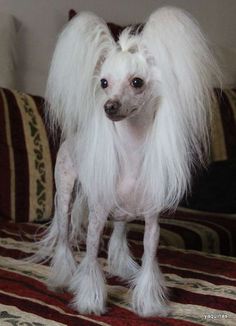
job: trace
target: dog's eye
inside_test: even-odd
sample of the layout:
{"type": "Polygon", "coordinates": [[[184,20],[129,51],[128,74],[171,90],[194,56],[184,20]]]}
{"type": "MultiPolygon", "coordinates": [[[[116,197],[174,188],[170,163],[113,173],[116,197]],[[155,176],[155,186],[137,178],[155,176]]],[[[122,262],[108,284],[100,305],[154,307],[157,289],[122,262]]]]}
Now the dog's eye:
{"type": "Polygon", "coordinates": [[[101,86],[103,89],[107,88],[108,86],[108,81],[107,80],[103,78],[103,79],[100,80],[101,86]]]}
{"type": "Polygon", "coordinates": [[[144,81],[140,78],[138,77],[136,77],[132,79],[131,83],[130,83],[132,87],[136,88],[140,88],[144,85],[144,81]]]}

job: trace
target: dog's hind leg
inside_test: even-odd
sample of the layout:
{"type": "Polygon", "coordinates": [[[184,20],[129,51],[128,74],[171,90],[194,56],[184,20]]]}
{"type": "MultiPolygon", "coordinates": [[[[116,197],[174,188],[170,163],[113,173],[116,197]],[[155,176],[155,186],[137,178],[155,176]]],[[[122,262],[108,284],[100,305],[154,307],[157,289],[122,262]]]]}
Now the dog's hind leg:
{"type": "Polygon", "coordinates": [[[72,304],[75,309],[81,313],[89,314],[92,313],[99,315],[105,312],[105,308],[107,293],[105,282],[104,275],[98,262],[97,258],[100,239],[107,217],[108,213],[101,209],[91,210],[89,214],[89,220],[86,245],[86,254],[71,281],[70,286],[70,290],[74,293],[75,297],[72,304]]]}
{"type": "Polygon", "coordinates": [[[126,236],[126,227],[127,223],[122,221],[114,221],[114,229],[109,242],[108,249],[108,261],[109,271],[112,275],[116,275],[124,279],[129,279],[133,277],[138,272],[139,266],[132,257],[128,244],[126,236]]]}
{"type": "Polygon", "coordinates": [[[76,268],[76,263],[72,254],[69,241],[69,233],[70,227],[69,214],[71,198],[72,193],[76,177],[75,169],[66,142],[64,142],[61,146],[58,153],[55,170],[56,196],[55,194],[55,212],[53,221],[44,239],[41,241],[46,250],[51,246],[50,250],[53,251],[51,263],[50,268],[51,266],[48,282],[49,287],[59,289],[67,287],[70,280],[76,268]]]}
{"type": "Polygon", "coordinates": [[[144,254],[142,260],[142,265],[134,281],[134,288],[133,292],[132,301],[133,308],[139,315],[147,317],[150,316],[166,316],[169,311],[167,304],[166,293],[167,293],[164,281],[164,278],[161,272],[156,259],[156,252],[159,240],[160,229],[159,228],[157,216],[156,215],[145,218],[144,248],[144,254]]]}

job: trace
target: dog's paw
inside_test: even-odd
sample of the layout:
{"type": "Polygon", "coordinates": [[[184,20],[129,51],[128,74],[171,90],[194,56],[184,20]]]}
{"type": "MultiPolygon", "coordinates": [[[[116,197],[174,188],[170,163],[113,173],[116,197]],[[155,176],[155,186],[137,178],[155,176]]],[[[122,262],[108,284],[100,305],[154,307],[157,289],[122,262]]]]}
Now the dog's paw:
{"type": "Polygon", "coordinates": [[[132,301],[132,307],[135,312],[140,316],[145,317],[157,316],[162,317],[166,317],[170,312],[171,311],[169,306],[168,306],[166,302],[163,302],[163,300],[150,293],[141,293],[138,291],[140,290],[135,288],[133,292],[132,301]]]}
{"type": "Polygon", "coordinates": [[[142,266],[133,283],[134,287],[132,295],[132,306],[134,311],[139,315],[144,317],[155,316],[166,316],[170,313],[170,309],[167,303],[166,295],[167,291],[165,286],[163,277],[159,268],[158,264],[155,262],[150,265],[146,264],[142,266]]]}
{"type": "Polygon", "coordinates": [[[70,291],[74,294],[74,298],[72,302],[72,307],[79,312],[83,314],[93,314],[100,315],[106,312],[106,302],[107,294],[106,287],[103,274],[101,269],[97,261],[89,261],[86,257],[80,265],[77,270],[71,281],[70,286],[70,291]]]}
{"type": "Polygon", "coordinates": [[[106,311],[106,297],[103,296],[98,294],[95,289],[91,290],[91,292],[87,292],[85,296],[83,296],[82,292],[84,290],[80,289],[83,290],[79,292],[78,293],[74,298],[71,304],[71,307],[77,311],[82,314],[90,314],[101,315],[105,313],[106,311]]]}

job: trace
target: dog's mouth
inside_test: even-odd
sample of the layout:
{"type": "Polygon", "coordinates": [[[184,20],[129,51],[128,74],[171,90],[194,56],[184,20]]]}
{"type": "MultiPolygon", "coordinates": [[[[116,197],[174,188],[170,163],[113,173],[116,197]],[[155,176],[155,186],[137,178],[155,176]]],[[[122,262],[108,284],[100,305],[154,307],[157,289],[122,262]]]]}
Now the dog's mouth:
{"type": "Polygon", "coordinates": [[[115,122],[118,121],[124,120],[124,119],[129,117],[132,116],[135,111],[137,111],[137,108],[132,109],[129,113],[129,114],[126,115],[122,114],[124,115],[120,114],[110,114],[106,113],[106,116],[111,120],[115,122]]]}
{"type": "Polygon", "coordinates": [[[111,120],[115,122],[118,121],[124,120],[126,117],[126,115],[112,115],[106,114],[107,117],[111,120]]]}

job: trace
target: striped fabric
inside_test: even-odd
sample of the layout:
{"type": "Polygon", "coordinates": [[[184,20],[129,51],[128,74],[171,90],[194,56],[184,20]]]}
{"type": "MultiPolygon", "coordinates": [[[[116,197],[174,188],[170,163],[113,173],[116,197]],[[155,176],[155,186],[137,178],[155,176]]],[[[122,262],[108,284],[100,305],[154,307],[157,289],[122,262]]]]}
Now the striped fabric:
{"type": "MultiPolygon", "coordinates": [[[[160,219],[161,231],[160,241],[162,245],[169,246],[182,249],[186,249],[202,251],[207,253],[220,254],[230,256],[236,256],[236,214],[226,214],[203,212],[179,207],[175,213],[171,215],[163,214],[160,219]]],[[[143,224],[137,228],[136,232],[143,232],[143,224]]]]}
{"type": "Polygon", "coordinates": [[[48,219],[51,215],[53,207],[53,161],[52,144],[49,143],[49,136],[45,127],[43,108],[44,102],[42,98],[35,96],[31,96],[14,90],[0,89],[0,212],[1,216],[16,221],[32,221],[48,219]]]}
{"type": "MultiPolygon", "coordinates": [[[[108,326],[134,326],[179,325],[183,326],[200,325],[236,325],[236,259],[217,255],[209,255],[194,251],[179,250],[162,246],[158,251],[158,257],[161,268],[164,273],[167,285],[170,291],[170,299],[172,311],[168,318],[141,318],[134,314],[125,300],[128,295],[127,284],[115,277],[107,278],[108,300],[108,309],[104,316],[80,315],[70,308],[69,303],[72,296],[68,293],[54,293],[46,287],[45,283],[49,270],[48,265],[26,264],[21,265],[15,260],[30,255],[36,251],[33,241],[37,226],[28,224],[5,223],[0,225],[0,325],[58,326],[62,325],[79,326],[99,325],[108,326]]],[[[143,248],[141,234],[136,232],[135,225],[131,224],[130,240],[131,248],[136,258],[140,260],[143,248]]],[[[99,261],[108,277],[106,262],[107,250],[107,236],[104,236],[104,246],[99,255],[99,261]]],[[[79,262],[81,257],[76,257],[79,262]]]]}

